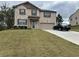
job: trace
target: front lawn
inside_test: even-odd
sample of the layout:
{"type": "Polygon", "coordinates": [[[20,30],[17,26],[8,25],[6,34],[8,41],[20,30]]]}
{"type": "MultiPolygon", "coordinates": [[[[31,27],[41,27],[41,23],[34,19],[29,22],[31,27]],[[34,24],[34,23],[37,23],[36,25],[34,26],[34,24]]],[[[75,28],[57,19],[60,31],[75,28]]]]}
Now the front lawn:
{"type": "Polygon", "coordinates": [[[49,56],[47,57],[52,56],[79,56],[79,46],[67,41],[56,36],[47,32],[45,32],[41,30],[21,30],[17,29],[19,30],[10,30],[0,31],[0,56],[40,56],[38,57],[43,56],[49,56]]]}
{"type": "Polygon", "coordinates": [[[75,26],[72,26],[71,29],[73,31],[78,31],[79,33],[79,25],[75,26]]]}

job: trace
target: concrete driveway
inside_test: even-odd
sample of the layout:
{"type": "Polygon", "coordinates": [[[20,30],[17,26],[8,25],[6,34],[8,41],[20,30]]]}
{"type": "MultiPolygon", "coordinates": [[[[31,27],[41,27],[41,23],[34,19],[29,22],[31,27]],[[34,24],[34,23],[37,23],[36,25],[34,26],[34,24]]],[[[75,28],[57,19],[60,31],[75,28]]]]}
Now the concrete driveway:
{"type": "Polygon", "coordinates": [[[79,45],[79,32],[71,31],[62,31],[50,30],[43,30],[46,31],[50,33],[54,34],[64,39],[76,44],[79,45]]]}

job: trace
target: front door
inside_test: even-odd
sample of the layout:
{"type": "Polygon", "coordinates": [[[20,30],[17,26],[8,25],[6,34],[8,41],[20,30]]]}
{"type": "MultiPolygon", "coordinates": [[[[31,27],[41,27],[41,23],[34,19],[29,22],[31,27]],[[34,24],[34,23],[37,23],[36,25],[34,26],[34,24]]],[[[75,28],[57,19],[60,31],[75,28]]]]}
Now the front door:
{"type": "Polygon", "coordinates": [[[32,21],[32,28],[37,28],[37,21],[32,21]]]}

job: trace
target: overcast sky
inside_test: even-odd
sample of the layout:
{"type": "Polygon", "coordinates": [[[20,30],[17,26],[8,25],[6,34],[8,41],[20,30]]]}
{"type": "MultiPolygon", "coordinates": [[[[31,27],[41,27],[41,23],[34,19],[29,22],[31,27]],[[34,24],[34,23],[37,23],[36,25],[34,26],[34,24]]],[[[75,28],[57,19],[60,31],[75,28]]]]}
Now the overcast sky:
{"type": "MultiPolygon", "coordinates": [[[[41,9],[45,9],[57,11],[57,13],[60,13],[62,15],[63,19],[68,20],[69,16],[73,13],[78,9],[79,9],[79,1],[57,1],[59,2],[55,1],[30,1],[31,3],[41,8],[41,9]]],[[[26,1],[7,1],[7,3],[11,8],[11,6],[19,4],[24,2],[26,1]]],[[[1,6],[3,2],[4,4],[4,1],[0,1],[0,6],[1,6]]]]}

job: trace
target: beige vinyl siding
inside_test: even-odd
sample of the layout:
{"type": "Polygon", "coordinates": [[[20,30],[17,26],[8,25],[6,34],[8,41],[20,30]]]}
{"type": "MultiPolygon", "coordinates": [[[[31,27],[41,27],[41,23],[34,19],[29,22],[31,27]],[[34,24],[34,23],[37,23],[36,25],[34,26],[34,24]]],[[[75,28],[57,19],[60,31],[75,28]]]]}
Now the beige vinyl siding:
{"type": "Polygon", "coordinates": [[[79,25],[79,10],[77,10],[70,18],[69,17],[70,21],[71,26],[79,25]],[[76,24],[77,21],[78,24],[76,24]],[[77,16],[77,20],[76,18],[77,16]],[[71,19],[72,19],[72,20],[71,21],[71,19]]]}
{"type": "Polygon", "coordinates": [[[22,6],[17,6],[19,7],[15,8],[15,24],[13,24],[17,26],[18,25],[17,22],[18,19],[28,19],[27,12],[27,8],[21,5],[22,6]],[[19,12],[20,9],[25,9],[26,12],[25,15],[20,15],[19,12]]]}
{"type": "Polygon", "coordinates": [[[39,24],[40,29],[53,29],[53,26],[57,25],[56,24],[56,13],[51,13],[51,17],[44,17],[44,12],[40,12],[40,21],[39,19],[40,24],[40,26],[39,24]]]}
{"type": "Polygon", "coordinates": [[[51,13],[51,17],[44,17],[44,12],[40,12],[40,23],[55,23],[56,26],[56,13],[51,13]]]}
{"type": "MultiPolygon", "coordinates": [[[[32,16],[32,15],[31,13],[32,9],[27,9],[28,12],[27,13],[28,16],[32,16]]],[[[37,16],[40,16],[39,10],[37,8],[37,16]]]]}

